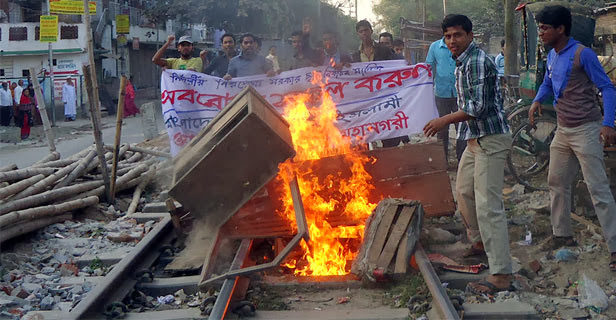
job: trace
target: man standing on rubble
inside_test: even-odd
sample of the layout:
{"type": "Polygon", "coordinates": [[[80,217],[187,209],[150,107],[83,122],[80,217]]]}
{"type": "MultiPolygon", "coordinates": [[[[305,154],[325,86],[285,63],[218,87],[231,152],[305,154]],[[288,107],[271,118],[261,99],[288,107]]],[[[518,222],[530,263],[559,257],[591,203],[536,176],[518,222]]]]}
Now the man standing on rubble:
{"type": "Polygon", "coordinates": [[[456,189],[458,205],[472,245],[469,251],[476,254],[487,254],[489,264],[490,274],[486,279],[467,285],[470,291],[480,294],[493,294],[499,291],[512,290],[512,265],[510,252],[506,217],[502,197],[505,161],[512,144],[510,130],[505,117],[498,83],[496,66],[493,61],[473,40],[472,24],[468,17],[461,15],[447,15],[443,21],[442,26],[445,42],[456,62],[456,87],[459,110],[428,122],[423,129],[426,136],[433,136],[450,124],[460,122],[458,137],[468,141],[468,145],[461,158],[457,174],[456,189]]]}
{"type": "Polygon", "coordinates": [[[611,271],[616,271],[616,205],[606,173],[603,155],[603,144],[609,145],[616,143],[616,133],[614,126],[616,103],[616,90],[599,62],[595,53],[570,37],[572,23],[570,10],[559,5],[545,7],[536,15],[539,31],[539,35],[544,45],[554,48],[548,53],[546,74],[529,111],[529,120],[534,124],[534,114],[537,110],[541,116],[540,102],[551,96],[554,96],[554,105],[557,112],[557,129],[550,146],[550,156],[548,182],[551,204],[551,218],[553,235],[542,247],[546,250],[554,250],[564,246],[577,246],[571,225],[571,184],[577,173],[577,167],[579,162],[586,183],[609,250],[611,254],[609,266],[611,271]],[[596,88],[602,91],[604,106],[603,118],[596,99],[596,88]]]}
{"type": "Polygon", "coordinates": [[[252,34],[245,34],[240,37],[241,53],[230,60],[227,73],[222,79],[229,80],[236,77],[254,76],[253,75],[267,74],[267,76],[273,76],[277,73],[274,72],[272,63],[264,57],[257,54],[255,38],[252,34]]]}

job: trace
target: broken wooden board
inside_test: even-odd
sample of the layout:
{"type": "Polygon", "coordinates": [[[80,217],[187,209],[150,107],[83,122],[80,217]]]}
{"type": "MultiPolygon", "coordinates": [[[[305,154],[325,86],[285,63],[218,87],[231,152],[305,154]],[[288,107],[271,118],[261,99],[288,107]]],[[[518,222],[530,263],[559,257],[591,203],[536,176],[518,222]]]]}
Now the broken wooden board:
{"type": "Polygon", "coordinates": [[[387,239],[387,242],[384,247],[378,259],[377,264],[377,268],[382,268],[384,269],[388,267],[397,251],[401,240],[404,235],[416,209],[416,207],[407,207],[403,207],[401,212],[393,225],[393,227],[387,239]]]}
{"type": "Polygon", "coordinates": [[[207,217],[211,225],[220,227],[258,191],[278,173],[278,165],[295,154],[288,124],[276,110],[253,89],[249,87],[243,91],[206,126],[174,159],[174,182],[169,194],[178,201],[199,220],[207,217]]]}
{"type": "Polygon", "coordinates": [[[404,264],[408,264],[409,250],[413,249],[415,245],[408,241],[414,232],[419,232],[418,222],[423,216],[423,210],[420,203],[415,201],[388,198],[380,202],[368,220],[365,230],[364,240],[361,248],[353,263],[351,272],[357,275],[371,278],[374,270],[381,269],[386,273],[390,273],[397,268],[398,272],[407,272],[404,264]],[[395,256],[395,264],[391,264],[395,256]]]}

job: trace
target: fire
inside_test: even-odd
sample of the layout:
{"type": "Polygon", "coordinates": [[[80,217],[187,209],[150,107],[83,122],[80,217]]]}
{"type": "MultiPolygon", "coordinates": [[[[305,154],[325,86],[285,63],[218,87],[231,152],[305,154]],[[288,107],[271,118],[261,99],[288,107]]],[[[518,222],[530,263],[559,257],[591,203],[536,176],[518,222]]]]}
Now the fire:
{"type": "MultiPolygon", "coordinates": [[[[296,152],[295,158],[280,165],[280,177],[283,181],[284,195],[282,200],[284,208],[281,213],[291,221],[295,220],[289,183],[296,175],[301,193],[311,239],[309,243],[302,241],[300,245],[303,252],[302,267],[297,259],[288,262],[285,266],[295,270],[295,275],[348,275],[347,262],[354,260],[358,250],[347,245],[348,239],[362,240],[365,220],[377,205],[368,201],[369,192],[374,188],[370,182],[372,178],[365,170],[364,165],[372,160],[353,147],[349,138],[342,135],[340,131],[335,125],[337,110],[335,104],[327,92],[321,87],[319,94],[310,93],[298,94],[286,98],[283,115],[289,123],[293,142],[296,152]],[[332,174],[320,179],[314,173],[309,161],[337,155],[341,155],[351,171],[350,177],[343,177],[342,173],[332,174]],[[342,212],[346,222],[353,225],[333,226],[325,220],[332,211],[342,212]]],[[[319,73],[314,73],[315,84],[322,83],[319,73]]]]}

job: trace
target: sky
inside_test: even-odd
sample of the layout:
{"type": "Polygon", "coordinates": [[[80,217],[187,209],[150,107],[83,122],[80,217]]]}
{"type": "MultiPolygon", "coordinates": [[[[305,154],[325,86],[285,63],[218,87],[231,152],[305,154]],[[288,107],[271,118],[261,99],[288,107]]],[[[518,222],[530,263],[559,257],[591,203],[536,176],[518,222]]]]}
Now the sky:
{"type": "Polygon", "coordinates": [[[358,0],[358,17],[360,20],[363,19],[368,19],[373,24],[377,21],[376,16],[372,10],[373,3],[378,3],[378,0],[358,0]]]}

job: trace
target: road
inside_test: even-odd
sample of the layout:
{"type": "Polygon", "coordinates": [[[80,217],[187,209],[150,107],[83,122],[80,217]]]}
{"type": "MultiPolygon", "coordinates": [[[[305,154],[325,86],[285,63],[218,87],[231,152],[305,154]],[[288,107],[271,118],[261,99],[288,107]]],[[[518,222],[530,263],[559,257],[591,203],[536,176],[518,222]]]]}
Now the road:
{"type": "MultiPolygon", "coordinates": [[[[20,168],[24,168],[39,160],[50,152],[47,146],[28,147],[27,145],[17,147],[10,144],[0,144],[0,167],[15,163],[20,168]]],[[[61,158],[65,158],[82,150],[94,143],[94,138],[90,131],[90,134],[81,134],[79,138],[60,141],[56,142],[56,150],[61,153],[61,158]]],[[[123,143],[137,143],[144,140],[141,115],[137,115],[136,117],[124,119],[121,141],[123,143]]],[[[104,144],[113,145],[115,134],[115,117],[107,117],[103,119],[103,123],[107,123],[108,127],[102,130],[104,144]]],[[[58,125],[71,125],[76,126],[89,123],[89,120],[79,120],[72,123],[58,125]]],[[[159,122],[158,128],[163,128],[159,122]]]]}

